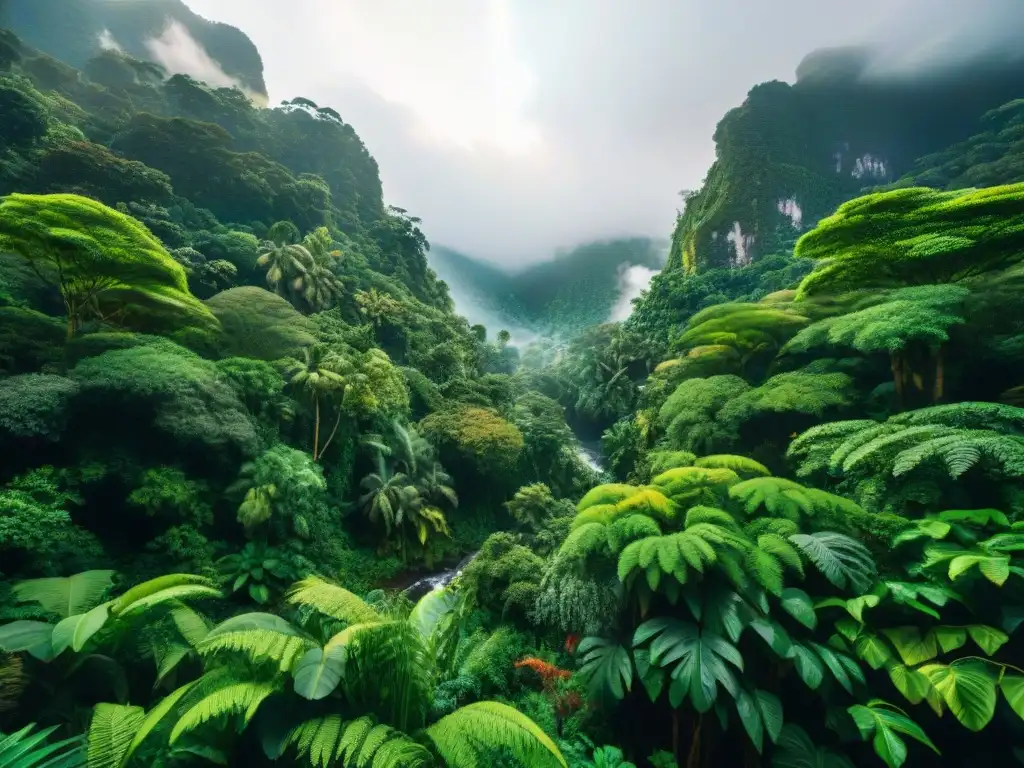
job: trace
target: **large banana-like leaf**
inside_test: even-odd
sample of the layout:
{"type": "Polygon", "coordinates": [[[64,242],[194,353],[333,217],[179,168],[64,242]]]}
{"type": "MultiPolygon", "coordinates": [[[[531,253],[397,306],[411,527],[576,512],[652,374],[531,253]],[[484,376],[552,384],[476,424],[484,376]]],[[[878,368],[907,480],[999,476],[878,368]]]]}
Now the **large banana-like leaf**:
{"type": "Polygon", "coordinates": [[[57,656],[69,647],[76,652],[81,651],[87,641],[103,627],[109,616],[109,610],[111,603],[104,603],[83,614],[75,615],[64,619],[55,626],[52,633],[53,652],[57,656]]]}
{"type": "Polygon", "coordinates": [[[112,582],[114,570],[90,570],[69,577],[36,579],[20,582],[14,586],[12,591],[17,600],[23,602],[37,602],[47,611],[63,618],[86,612],[96,606],[112,582]]]}
{"type": "Polygon", "coordinates": [[[408,620],[411,626],[418,630],[424,641],[429,643],[445,618],[449,615],[458,603],[458,597],[448,590],[434,590],[424,595],[416,604],[410,614],[408,620]]]}
{"type": "Polygon", "coordinates": [[[54,625],[44,622],[24,620],[18,620],[0,627],[0,650],[10,653],[25,651],[41,661],[47,662],[52,660],[55,656],[53,648],[52,638],[54,625]]]}

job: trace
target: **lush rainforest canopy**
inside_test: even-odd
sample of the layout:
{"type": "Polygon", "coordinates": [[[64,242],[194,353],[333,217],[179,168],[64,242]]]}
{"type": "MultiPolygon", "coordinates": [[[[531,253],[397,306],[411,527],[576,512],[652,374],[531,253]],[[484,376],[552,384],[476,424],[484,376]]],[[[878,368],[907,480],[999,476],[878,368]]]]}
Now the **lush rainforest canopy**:
{"type": "Polygon", "coordinates": [[[418,218],[385,204],[376,162],[340,113],[299,97],[272,109],[116,51],[66,63],[79,49],[39,51],[5,30],[0,33],[0,616],[0,768],[244,765],[384,767],[701,768],[720,765],[833,768],[1008,764],[1024,755],[1024,561],[1024,329],[1024,167],[1021,163],[1023,81],[1008,75],[972,92],[960,83],[915,94],[916,116],[896,109],[909,92],[868,87],[810,57],[796,85],[764,84],[720,123],[717,162],[679,216],[669,264],[623,323],[596,324],[584,297],[612,295],[609,248],[593,246],[521,278],[509,295],[546,323],[575,331],[560,342],[512,346],[508,331],[469,324],[432,268],[418,218]],[[464,562],[453,582],[424,592],[406,589],[419,577],[464,562]],[[855,146],[834,157],[840,114],[858,117],[855,146]],[[577,436],[602,438],[604,469],[585,462],[577,436]],[[924,136],[919,131],[939,111],[957,116],[924,136]]]}

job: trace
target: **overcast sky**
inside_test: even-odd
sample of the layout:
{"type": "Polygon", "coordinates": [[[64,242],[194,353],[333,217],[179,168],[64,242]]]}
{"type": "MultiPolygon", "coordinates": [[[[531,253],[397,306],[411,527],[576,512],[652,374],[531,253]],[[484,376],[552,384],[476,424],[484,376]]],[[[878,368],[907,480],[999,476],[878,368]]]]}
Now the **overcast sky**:
{"type": "Polygon", "coordinates": [[[356,129],[380,165],[386,201],[421,217],[429,240],[511,266],[546,258],[557,248],[624,233],[668,237],[682,190],[698,187],[715,154],[711,137],[717,122],[756,83],[772,79],[793,80],[797,63],[813,48],[864,42],[888,44],[894,66],[947,53],[950,35],[967,41],[1024,28],[1006,24],[1008,12],[1021,21],[1022,0],[547,0],[185,0],[200,15],[237,26],[252,38],[263,55],[271,104],[300,95],[336,109],[356,129]]]}

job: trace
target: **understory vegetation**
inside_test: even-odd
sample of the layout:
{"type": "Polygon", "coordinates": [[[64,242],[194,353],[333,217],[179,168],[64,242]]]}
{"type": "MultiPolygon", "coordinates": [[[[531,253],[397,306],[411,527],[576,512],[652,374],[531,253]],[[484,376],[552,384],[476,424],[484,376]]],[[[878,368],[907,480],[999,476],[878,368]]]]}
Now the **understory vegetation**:
{"type": "Polygon", "coordinates": [[[511,346],[508,332],[468,324],[431,268],[419,219],[384,203],[376,163],[339,113],[299,97],[273,109],[109,50],[78,71],[0,31],[0,687],[0,768],[243,765],[247,766],[653,768],[971,765],[983,754],[1006,766],[1024,754],[1024,561],[1024,185],[1015,156],[1020,110],[1014,103],[986,117],[997,147],[977,136],[919,160],[913,181],[850,198],[787,247],[743,265],[668,269],[637,302],[629,321],[588,327],[562,345],[511,346]],[[408,585],[474,555],[449,585],[414,595],[408,585]],[[604,470],[585,462],[577,435],[602,437],[604,470]],[[987,169],[965,166],[983,150],[987,169]]]}

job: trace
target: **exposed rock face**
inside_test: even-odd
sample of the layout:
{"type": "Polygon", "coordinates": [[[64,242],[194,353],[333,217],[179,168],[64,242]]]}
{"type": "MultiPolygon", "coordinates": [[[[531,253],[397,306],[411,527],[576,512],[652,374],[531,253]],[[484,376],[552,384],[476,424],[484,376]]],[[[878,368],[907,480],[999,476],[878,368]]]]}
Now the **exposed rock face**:
{"type": "Polygon", "coordinates": [[[714,136],[717,157],[700,190],[689,194],[675,230],[667,269],[700,270],[713,267],[741,266],[769,254],[789,250],[797,238],[842,203],[872,188],[893,183],[914,168],[916,160],[979,133],[979,120],[986,112],[1024,94],[1024,62],[983,59],[956,71],[925,71],[884,75],[872,66],[873,53],[859,48],[815,51],[799,65],[796,84],[773,81],[753,87],[742,105],[730,111],[719,123],[714,136]]]}
{"type": "Polygon", "coordinates": [[[9,27],[26,43],[78,69],[101,50],[117,48],[134,57],[158,63],[172,73],[188,74],[218,86],[237,85],[259,100],[267,99],[262,60],[253,42],[237,28],[207,20],[194,13],[182,0],[0,0],[0,26],[9,27]]]}

